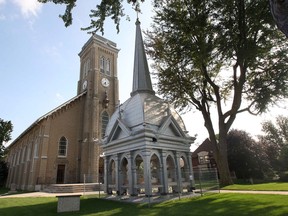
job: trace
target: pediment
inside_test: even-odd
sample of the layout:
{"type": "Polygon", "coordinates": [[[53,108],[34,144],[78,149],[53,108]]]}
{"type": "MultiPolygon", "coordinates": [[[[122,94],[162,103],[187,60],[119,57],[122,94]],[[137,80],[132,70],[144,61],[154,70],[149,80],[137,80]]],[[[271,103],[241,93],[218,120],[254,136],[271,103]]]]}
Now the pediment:
{"type": "Polygon", "coordinates": [[[131,135],[131,130],[119,119],[117,119],[117,120],[113,126],[111,131],[109,135],[108,133],[107,141],[108,143],[112,141],[126,137],[131,135]]]}
{"type": "Polygon", "coordinates": [[[186,135],[184,131],[182,130],[180,126],[172,115],[169,115],[162,124],[159,130],[159,133],[164,134],[168,136],[181,137],[186,137],[186,135]]]}

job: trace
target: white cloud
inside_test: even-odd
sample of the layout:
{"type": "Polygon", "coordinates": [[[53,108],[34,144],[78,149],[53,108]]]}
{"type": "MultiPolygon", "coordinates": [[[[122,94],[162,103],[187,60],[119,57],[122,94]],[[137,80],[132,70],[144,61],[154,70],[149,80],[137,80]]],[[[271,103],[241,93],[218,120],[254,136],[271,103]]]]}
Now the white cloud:
{"type": "MultiPolygon", "coordinates": [[[[13,2],[16,6],[20,8],[22,15],[27,18],[31,16],[37,16],[40,11],[43,5],[36,0],[13,0],[13,2]]],[[[0,2],[2,1],[6,1],[4,0],[0,0],[0,2]]]]}
{"type": "Polygon", "coordinates": [[[6,0],[0,0],[0,5],[7,3],[6,2],[6,0]]]}
{"type": "MultiPolygon", "coordinates": [[[[0,10],[0,21],[5,20],[6,19],[6,16],[4,14],[1,14],[1,10],[0,10]]],[[[3,5],[5,5],[6,2],[6,0],[0,0],[0,7],[3,5]]],[[[0,8],[1,9],[1,8],[0,8]]]]}

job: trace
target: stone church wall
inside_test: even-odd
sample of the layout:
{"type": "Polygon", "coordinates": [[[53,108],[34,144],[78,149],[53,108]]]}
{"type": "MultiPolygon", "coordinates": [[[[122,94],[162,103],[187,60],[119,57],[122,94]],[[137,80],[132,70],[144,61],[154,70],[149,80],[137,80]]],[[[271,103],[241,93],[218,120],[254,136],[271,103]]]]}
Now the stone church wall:
{"type": "Polygon", "coordinates": [[[7,187],[9,187],[13,184],[17,189],[28,190],[41,190],[45,184],[55,184],[57,176],[57,168],[59,164],[65,165],[64,183],[74,183],[78,181],[79,177],[79,137],[81,137],[82,119],[82,112],[84,100],[78,100],[74,101],[58,110],[49,114],[38,122],[33,124],[16,139],[9,147],[8,161],[9,169],[9,173],[7,181],[7,187]],[[67,140],[67,156],[58,156],[59,140],[63,135],[67,140]]]}

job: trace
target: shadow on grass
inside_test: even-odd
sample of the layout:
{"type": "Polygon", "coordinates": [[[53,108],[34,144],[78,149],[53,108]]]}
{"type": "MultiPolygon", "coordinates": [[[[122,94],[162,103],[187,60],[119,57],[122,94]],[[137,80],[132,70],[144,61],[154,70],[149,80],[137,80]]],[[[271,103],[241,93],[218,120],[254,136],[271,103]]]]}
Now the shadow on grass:
{"type": "Polygon", "coordinates": [[[209,195],[199,198],[185,199],[175,202],[171,202],[171,201],[159,204],[154,206],[155,210],[157,208],[157,215],[203,215],[207,216],[211,215],[216,216],[238,216],[251,215],[255,216],[259,215],[264,216],[288,216],[288,209],[287,205],[288,201],[288,196],[278,195],[272,195],[230,194],[215,194],[213,195],[209,195]]]}
{"type": "Polygon", "coordinates": [[[107,200],[95,198],[82,198],[80,202],[80,211],[76,212],[71,212],[57,213],[57,198],[9,198],[5,199],[0,199],[0,216],[31,216],[37,215],[42,216],[67,215],[71,216],[86,215],[93,215],[98,216],[103,215],[107,216],[111,215],[139,215],[143,214],[140,211],[148,208],[141,205],[133,204],[107,200]]]}
{"type": "Polygon", "coordinates": [[[281,216],[288,215],[288,209],[287,205],[288,201],[288,196],[274,195],[229,194],[214,194],[196,198],[190,198],[166,202],[152,205],[149,209],[147,204],[143,205],[113,201],[95,198],[81,198],[80,211],[78,212],[57,213],[57,198],[18,198],[0,199],[0,215],[3,216],[25,216],[30,215],[49,216],[56,215],[60,216],[64,215],[79,216],[77,215],[88,216],[121,216],[119,215],[132,216],[142,215],[149,216],[154,216],[158,215],[165,216],[186,215],[207,216],[211,215],[216,216],[232,216],[252,215],[255,216],[259,215],[264,216],[281,216]]]}

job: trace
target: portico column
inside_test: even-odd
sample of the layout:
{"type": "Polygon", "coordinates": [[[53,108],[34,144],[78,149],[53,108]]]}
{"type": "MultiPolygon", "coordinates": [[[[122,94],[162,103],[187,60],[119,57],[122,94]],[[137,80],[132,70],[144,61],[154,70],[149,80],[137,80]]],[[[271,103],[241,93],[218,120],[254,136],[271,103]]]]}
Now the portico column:
{"type": "Polygon", "coordinates": [[[109,174],[108,169],[108,160],[107,156],[105,156],[103,157],[104,161],[104,192],[107,193],[108,193],[108,183],[109,185],[108,178],[108,172],[109,174]]]}
{"type": "Polygon", "coordinates": [[[189,171],[189,174],[190,188],[191,190],[193,186],[194,188],[194,181],[195,183],[194,179],[194,175],[193,171],[192,160],[191,154],[189,151],[188,156],[189,171]]]}
{"type": "Polygon", "coordinates": [[[177,192],[182,192],[182,177],[181,173],[180,158],[180,153],[178,152],[176,152],[176,160],[177,174],[177,178],[178,176],[177,181],[177,192]]]}
{"type": "Polygon", "coordinates": [[[145,190],[145,194],[146,196],[150,196],[152,195],[151,190],[152,190],[151,181],[151,169],[150,165],[151,151],[147,150],[144,150],[142,153],[143,157],[144,167],[144,174],[145,190]]]}
{"type": "Polygon", "coordinates": [[[131,154],[130,151],[127,155],[128,165],[128,183],[129,181],[128,190],[130,195],[133,194],[133,187],[134,189],[133,184],[134,186],[133,176],[134,174],[132,169],[133,165],[133,159],[131,154]]]}
{"type": "Polygon", "coordinates": [[[163,194],[167,194],[168,192],[168,182],[167,167],[167,160],[166,162],[167,153],[166,151],[162,151],[161,155],[162,165],[162,177],[163,181],[162,182],[163,186],[163,190],[162,192],[163,194]]]}
{"type": "Polygon", "coordinates": [[[116,155],[114,156],[115,162],[115,186],[116,192],[120,192],[121,190],[121,186],[119,184],[119,177],[120,179],[119,170],[120,170],[119,163],[119,159],[118,155],[116,155]]]}
{"type": "Polygon", "coordinates": [[[133,161],[132,170],[132,176],[133,180],[132,189],[131,195],[133,196],[136,195],[134,196],[138,195],[137,186],[138,185],[137,178],[137,169],[135,164],[134,163],[133,161]]]}

